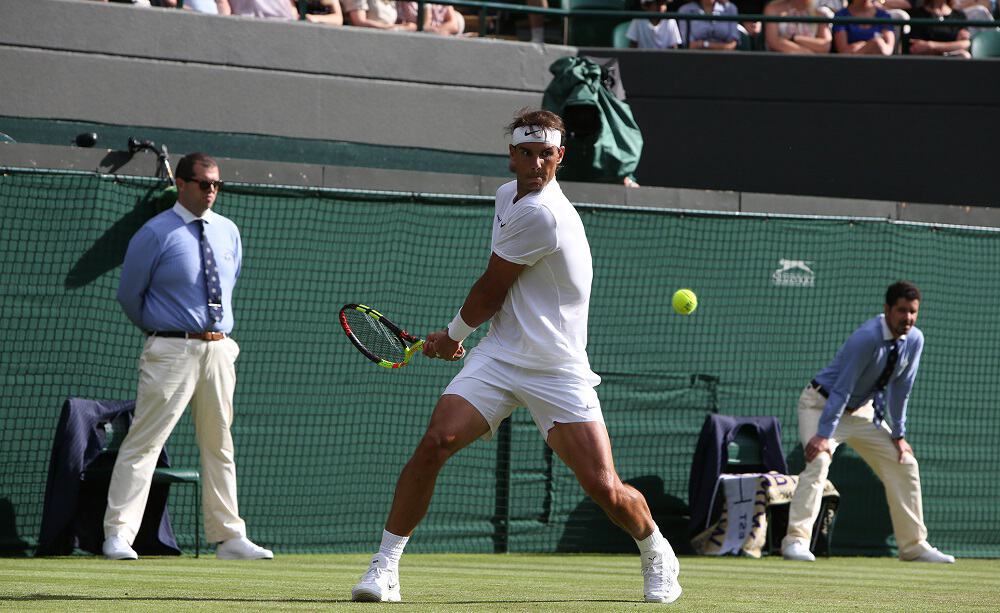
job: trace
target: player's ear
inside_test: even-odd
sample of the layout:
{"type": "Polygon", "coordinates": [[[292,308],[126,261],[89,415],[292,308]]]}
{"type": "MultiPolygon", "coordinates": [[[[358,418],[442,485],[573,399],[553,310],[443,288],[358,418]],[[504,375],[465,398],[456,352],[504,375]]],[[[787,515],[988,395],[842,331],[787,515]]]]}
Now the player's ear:
{"type": "Polygon", "coordinates": [[[559,150],[559,158],[558,162],[561,163],[563,160],[565,152],[565,148],[564,146],[560,146],[558,150],[559,150]]]}

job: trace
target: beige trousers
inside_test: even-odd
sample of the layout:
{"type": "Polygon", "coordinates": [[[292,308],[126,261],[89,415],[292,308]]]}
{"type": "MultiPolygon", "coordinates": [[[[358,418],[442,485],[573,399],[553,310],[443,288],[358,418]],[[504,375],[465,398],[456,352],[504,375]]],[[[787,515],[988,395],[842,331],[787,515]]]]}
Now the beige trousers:
{"type": "Polygon", "coordinates": [[[119,536],[132,544],[140,526],[150,489],[154,469],[161,450],[186,407],[190,403],[200,452],[203,517],[206,539],[210,544],[246,535],[245,525],[238,512],[234,447],[230,431],[233,417],[233,396],[236,382],[235,363],[240,349],[234,340],[207,341],[178,338],[148,337],[139,364],[140,374],[134,420],[120,448],[112,474],[104,523],[105,537],[119,536]]]}
{"type": "MultiPolygon", "coordinates": [[[[883,483],[900,559],[909,560],[930,549],[927,539],[927,531],[923,521],[921,489],[918,466],[915,458],[909,455],[907,463],[900,463],[897,449],[891,439],[889,426],[884,421],[878,429],[872,423],[874,409],[870,401],[853,413],[845,412],[829,441],[832,453],[840,443],[848,443],[873,470],[883,483]]],[[[833,455],[823,453],[805,466],[790,504],[788,530],[782,544],[783,549],[797,540],[808,547],[812,536],[812,527],[820,511],[822,494],[833,455]]],[[[799,437],[804,447],[817,432],[820,418],[826,399],[809,385],[800,394],[798,406],[799,437]]]]}

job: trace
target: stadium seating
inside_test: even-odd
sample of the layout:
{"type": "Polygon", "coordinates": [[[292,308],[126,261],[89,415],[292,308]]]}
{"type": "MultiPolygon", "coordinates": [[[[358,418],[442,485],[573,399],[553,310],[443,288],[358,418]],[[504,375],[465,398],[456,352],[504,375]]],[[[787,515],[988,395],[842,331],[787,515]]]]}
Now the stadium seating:
{"type": "Polygon", "coordinates": [[[612,38],[613,48],[629,48],[631,41],[626,36],[631,21],[626,21],[618,24],[614,27],[612,38]]]}
{"type": "MultiPolygon", "coordinates": [[[[613,47],[616,24],[613,19],[605,17],[577,17],[569,20],[568,29],[568,44],[578,46],[613,47]]],[[[625,10],[629,9],[627,0],[565,0],[565,8],[575,11],[582,10],[625,10]]]]}
{"type": "Polygon", "coordinates": [[[988,31],[978,32],[972,39],[971,50],[971,54],[973,58],[1000,57],[1000,31],[988,31]]]}

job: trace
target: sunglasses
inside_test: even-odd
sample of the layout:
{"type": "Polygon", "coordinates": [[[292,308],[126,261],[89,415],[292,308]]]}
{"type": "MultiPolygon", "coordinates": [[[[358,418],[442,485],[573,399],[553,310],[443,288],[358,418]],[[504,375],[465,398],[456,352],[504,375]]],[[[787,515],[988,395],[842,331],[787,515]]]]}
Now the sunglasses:
{"type": "Polygon", "coordinates": [[[220,192],[223,187],[225,182],[219,180],[212,181],[208,180],[199,180],[191,178],[177,177],[187,182],[196,183],[202,191],[208,191],[213,188],[220,192]]]}

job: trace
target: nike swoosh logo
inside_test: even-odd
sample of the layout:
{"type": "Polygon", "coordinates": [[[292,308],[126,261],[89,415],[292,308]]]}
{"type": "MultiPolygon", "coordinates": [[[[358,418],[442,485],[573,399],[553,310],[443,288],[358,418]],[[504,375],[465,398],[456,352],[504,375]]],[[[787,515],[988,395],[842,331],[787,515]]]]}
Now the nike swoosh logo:
{"type": "Polygon", "coordinates": [[[394,589],[399,585],[397,584],[389,584],[388,587],[389,590],[394,589]]]}

